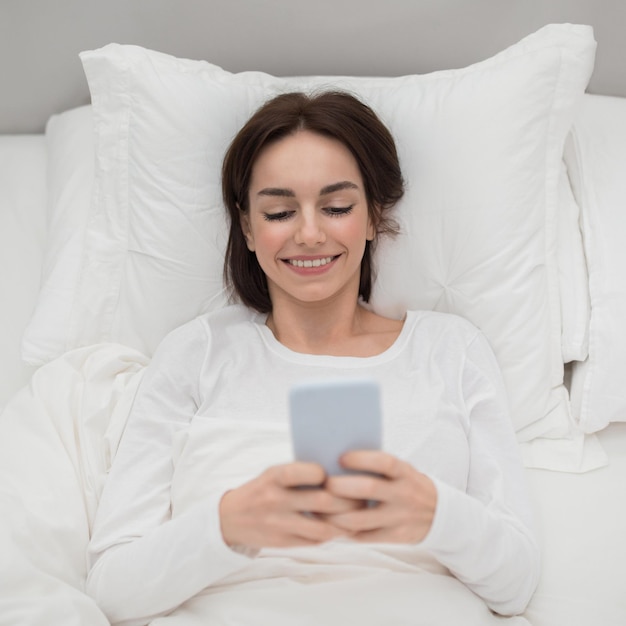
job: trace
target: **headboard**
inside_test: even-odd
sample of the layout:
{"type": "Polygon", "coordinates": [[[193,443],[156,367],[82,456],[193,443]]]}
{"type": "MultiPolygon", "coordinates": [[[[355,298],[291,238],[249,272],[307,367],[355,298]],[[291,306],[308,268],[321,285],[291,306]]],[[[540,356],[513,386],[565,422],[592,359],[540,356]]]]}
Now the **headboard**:
{"type": "Polygon", "coordinates": [[[569,22],[593,25],[598,47],[595,71],[588,89],[591,93],[626,96],[625,41],[626,3],[621,0],[202,0],[26,0],[3,0],[0,4],[0,76],[3,82],[0,103],[0,133],[41,133],[49,115],[88,102],[88,90],[78,55],[81,50],[97,48],[111,42],[132,43],[182,57],[206,59],[231,71],[260,70],[279,75],[328,74],[371,75],[397,75],[460,67],[486,58],[549,22],[569,22]]]}

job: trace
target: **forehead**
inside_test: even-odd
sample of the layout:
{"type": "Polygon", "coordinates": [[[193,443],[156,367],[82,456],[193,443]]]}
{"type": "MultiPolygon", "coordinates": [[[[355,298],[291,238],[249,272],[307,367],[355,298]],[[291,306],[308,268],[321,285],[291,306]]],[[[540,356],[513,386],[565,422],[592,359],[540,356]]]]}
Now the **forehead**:
{"type": "Polygon", "coordinates": [[[253,165],[250,189],[267,184],[275,186],[285,185],[292,186],[298,183],[315,183],[324,186],[340,180],[351,180],[360,188],[362,188],[361,174],[356,160],[348,148],[338,140],[309,131],[302,130],[269,144],[263,149],[253,165]]]}

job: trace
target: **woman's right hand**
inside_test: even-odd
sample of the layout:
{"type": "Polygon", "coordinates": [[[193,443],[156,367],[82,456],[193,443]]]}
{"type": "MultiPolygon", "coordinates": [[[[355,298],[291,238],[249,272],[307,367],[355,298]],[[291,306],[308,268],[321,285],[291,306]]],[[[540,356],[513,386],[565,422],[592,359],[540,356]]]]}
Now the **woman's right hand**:
{"type": "Polygon", "coordinates": [[[320,544],[348,533],[340,529],[325,520],[326,515],[348,512],[361,507],[361,502],[332,495],[322,487],[326,478],[323,468],[315,463],[295,462],[268,468],[256,478],[224,494],[220,503],[220,523],[223,537],[228,546],[245,546],[251,548],[302,546],[320,544]]]}

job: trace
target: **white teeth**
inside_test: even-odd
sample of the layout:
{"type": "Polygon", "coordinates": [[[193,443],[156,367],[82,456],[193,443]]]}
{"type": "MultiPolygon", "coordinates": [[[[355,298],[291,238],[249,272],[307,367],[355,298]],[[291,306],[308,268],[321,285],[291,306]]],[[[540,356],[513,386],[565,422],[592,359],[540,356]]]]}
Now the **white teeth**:
{"type": "Polygon", "coordinates": [[[296,267],[304,268],[319,267],[325,265],[333,260],[332,256],[327,257],[319,259],[311,260],[297,260],[291,259],[287,262],[296,267]]]}

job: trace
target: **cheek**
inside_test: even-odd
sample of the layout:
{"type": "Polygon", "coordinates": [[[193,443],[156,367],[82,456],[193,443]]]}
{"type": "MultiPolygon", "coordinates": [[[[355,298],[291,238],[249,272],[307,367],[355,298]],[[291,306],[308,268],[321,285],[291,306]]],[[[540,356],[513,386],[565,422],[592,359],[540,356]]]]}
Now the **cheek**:
{"type": "Polygon", "coordinates": [[[273,258],[281,248],[285,238],[281,228],[277,228],[274,224],[272,228],[264,228],[264,224],[254,230],[254,244],[257,257],[262,258],[273,258]]]}
{"type": "Polygon", "coordinates": [[[366,239],[369,239],[370,232],[369,223],[364,225],[362,221],[355,221],[345,225],[344,233],[344,237],[351,242],[353,246],[361,246],[365,248],[366,239]]]}

